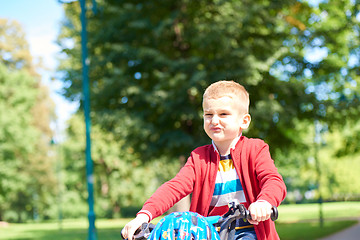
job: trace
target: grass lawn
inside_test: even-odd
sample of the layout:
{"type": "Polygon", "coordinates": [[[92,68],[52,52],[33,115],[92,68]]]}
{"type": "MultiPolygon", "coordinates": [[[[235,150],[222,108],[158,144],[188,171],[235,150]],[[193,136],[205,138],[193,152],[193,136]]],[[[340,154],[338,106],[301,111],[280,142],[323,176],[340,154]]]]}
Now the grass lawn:
{"type": "MultiPolygon", "coordinates": [[[[43,240],[47,239],[54,240],[83,240],[87,239],[88,232],[88,224],[87,219],[77,219],[75,220],[63,220],[61,225],[57,222],[36,223],[16,224],[10,224],[8,227],[0,228],[0,239],[16,239],[20,240],[31,239],[43,240]]],[[[122,227],[132,219],[118,219],[114,220],[100,219],[96,220],[97,236],[99,240],[106,239],[121,239],[120,235],[120,231],[122,227]]]]}
{"type": "MultiPolygon", "coordinates": [[[[311,240],[326,236],[353,225],[357,222],[355,219],[360,217],[360,202],[343,202],[339,203],[327,203],[323,204],[323,213],[325,219],[323,228],[319,226],[318,218],[319,206],[315,204],[289,205],[284,205],[279,208],[279,219],[276,224],[279,235],[282,240],[298,240],[302,239],[311,240]]],[[[83,240],[87,239],[87,230],[88,224],[86,218],[81,220],[64,220],[60,226],[57,222],[34,223],[18,224],[11,224],[7,227],[0,228],[0,239],[15,239],[20,240],[31,239],[46,240],[44,239],[57,240],[83,240]]],[[[115,239],[121,239],[120,234],[121,228],[131,219],[126,219],[106,220],[100,219],[96,221],[97,233],[98,240],[115,239]]]]}
{"type": "MultiPolygon", "coordinates": [[[[284,223],[295,222],[313,220],[319,219],[319,204],[293,204],[289,205],[282,205],[278,208],[279,212],[279,218],[276,222],[286,222],[284,223]]],[[[324,219],[333,220],[337,219],[360,218],[360,202],[332,202],[330,203],[323,203],[322,205],[323,215],[324,219]]]]}
{"type": "Polygon", "coordinates": [[[317,222],[310,222],[288,223],[277,223],[276,227],[281,240],[313,240],[328,236],[339,231],[347,228],[357,223],[357,221],[353,220],[347,220],[345,221],[325,221],[323,227],[320,227],[320,224],[317,222]]]}

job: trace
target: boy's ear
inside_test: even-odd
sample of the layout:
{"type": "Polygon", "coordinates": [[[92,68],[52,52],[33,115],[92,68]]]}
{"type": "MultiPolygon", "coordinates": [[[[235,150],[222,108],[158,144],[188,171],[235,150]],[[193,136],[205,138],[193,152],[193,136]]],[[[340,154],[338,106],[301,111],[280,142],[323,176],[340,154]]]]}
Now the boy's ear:
{"type": "Polygon", "coordinates": [[[251,118],[250,114],[245,114],[242,118],[241,129],[243,129],[243,130],[248,128],[250,124],[251,120],[251,118]]]}

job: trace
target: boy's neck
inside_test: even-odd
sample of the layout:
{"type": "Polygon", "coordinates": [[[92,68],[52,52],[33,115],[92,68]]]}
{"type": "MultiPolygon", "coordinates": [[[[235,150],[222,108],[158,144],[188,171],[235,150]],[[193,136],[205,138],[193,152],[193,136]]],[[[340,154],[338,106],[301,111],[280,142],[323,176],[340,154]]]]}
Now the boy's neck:
{"type": "Polygon", "coordinates": [[[232,142],[223,142],[217,143],[213,141],[212,142],[214,147],[221,156],[226,156],[230,154],[230,150],[234,148],[235,148],[236,145],[240,138],[242,134],[240,134],[240,136],[239,136],[231,141],[232,142]]]}

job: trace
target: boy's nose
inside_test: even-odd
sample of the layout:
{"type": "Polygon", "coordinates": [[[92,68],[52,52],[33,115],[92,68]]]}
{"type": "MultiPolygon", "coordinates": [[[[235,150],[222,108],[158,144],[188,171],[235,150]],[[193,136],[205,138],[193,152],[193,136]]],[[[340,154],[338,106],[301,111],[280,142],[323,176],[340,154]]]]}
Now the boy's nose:
{"type": "Polygon", "coordinates": [[[219,119],[217,115],[213,115],[212,120],[211,118],[211,122],[214,126],[215,125],[219,123],[219,119]]]}

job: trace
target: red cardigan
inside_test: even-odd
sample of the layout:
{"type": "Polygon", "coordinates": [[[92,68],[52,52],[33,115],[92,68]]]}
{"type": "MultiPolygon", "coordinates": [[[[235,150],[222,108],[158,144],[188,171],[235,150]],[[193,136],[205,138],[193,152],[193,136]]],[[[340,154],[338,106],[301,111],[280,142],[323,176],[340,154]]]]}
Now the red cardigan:
{"type": "MultiPolygon", "coordinates": [[[[192,192],[190,211],[199,213],[204,216],[208,216],[209,212],[209,208],[215,185],[216,176],[220,157],[212,145],[206,145],[195,149],[192,152],[185,165],[174,178],[160,186],[154,194],[147,200],[139,213],[145,213],[152,219],[163,214],[177,202],[192,192]]],[[[250,139],[242,136],[239,140],[234,149],[231,149],[231,155],[234,162],[235,168],[238,174],[244,191],[247,202],[246,207],[258,200],[265,200],[275,206],[279,206],[286,195],[286,187],[281,176],[278,172],[270,155],[268,145],[259,139],[250,139]]],[[[257,236],[259,240],[266,240],[279,239],[274,223],[270,220],[266,220],[254,226],[257,236]]]]}

